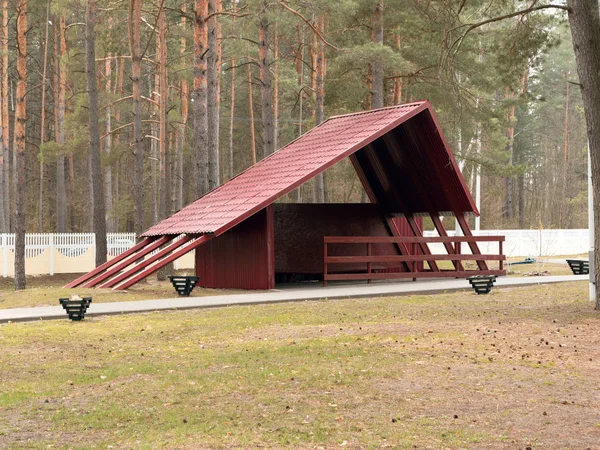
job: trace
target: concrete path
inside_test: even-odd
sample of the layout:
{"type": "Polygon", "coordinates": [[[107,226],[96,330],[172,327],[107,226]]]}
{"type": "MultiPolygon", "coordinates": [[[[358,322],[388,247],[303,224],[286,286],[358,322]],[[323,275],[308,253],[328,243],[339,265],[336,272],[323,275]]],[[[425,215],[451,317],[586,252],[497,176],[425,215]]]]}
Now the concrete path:
{"type": "MultiPolygon", "coordinates": [[[[444,280],[385,282],[366,284],[344,284],[332,285],[325,288],[318,282],[298,287],[298,285],[285,285],[275,290],[267,292],[201,297],[184,297],[150,300],[91,304],[86,316],[147,312],[153,311],[198,308],[204,308],[311,300],[356,298],[419,294],[427,294],[471,290],[467,279],[442,279],[444,280]]],[[[61,306],[48,306],[46,307],[18,308],[0,310],[0,323],[12,321],[29,321],[68,318],[61,306]]],[[[507,287],[576,281],[589,281],[588,275],[567,276],[528,277],[500,277],[495,284],[499,287],[507,287]]]]}

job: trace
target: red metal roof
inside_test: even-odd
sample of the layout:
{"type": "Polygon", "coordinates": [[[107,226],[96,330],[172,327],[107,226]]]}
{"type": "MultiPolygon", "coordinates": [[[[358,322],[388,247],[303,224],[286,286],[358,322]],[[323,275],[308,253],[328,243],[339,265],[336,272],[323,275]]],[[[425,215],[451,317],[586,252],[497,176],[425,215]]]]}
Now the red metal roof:
{"type": "Polygon", "coordinates": [[[476,208],[452,154],[438,124],[429,102],[418,102],[398,106],[333,117],[245,171],[149,229],[141,236],[152,236],[172,234],[221,234],[346,157],[351,156],[361,169],[373,195],[385,212],[392,214],[416,214],[434,212],[477,212],[476,208]]]}

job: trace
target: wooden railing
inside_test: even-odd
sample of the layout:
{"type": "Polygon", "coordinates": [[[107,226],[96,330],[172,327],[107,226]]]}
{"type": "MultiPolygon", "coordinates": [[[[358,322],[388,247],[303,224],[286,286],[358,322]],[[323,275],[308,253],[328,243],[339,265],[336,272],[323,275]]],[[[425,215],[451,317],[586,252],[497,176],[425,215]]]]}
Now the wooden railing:
{"type": "MultiPolygon", "coordinates": [[[[504,236],[404,237],[376,237],[326,236],[324,240],[323,281],[325,287],[328,281],[337,280],[365,280],[369,282],[374,279],[429,278],[447,277],[462,278],[477,275],[505,275],[504,264],[506,258],[503,252],[504,236]],[[449,247],[454,249],[454,253],[442,254],[427,254],[387,255],[373,255],[373,245],[380,244],[433,244],[431,243],[453,244],[449,247]],[[337,244],[352,244],[366,246],[366,255],[358,255],[330,256],[329,251],[330,246],[337,244]],[[451,261],[455,269],[439,269],[435,271],[431,269],[431,263],[429,269],[418,268],[417,262],[451,261]],[[498,242],[498,254],[482,254],[478,252],[477,242],[498,242]],[[350,271],[341,272],[335,270],[335,266],[340,264],[353,265],[357,269],[350,271]],[[461,261],[475,261],[478,265],[477,269],[466,270],[462,266],[461,261]],[[389,266],[395,264],[403,267],[403,271],[389,272],[382,269],[381,265],[389,266]],[[471,249],[472,254],[461,254],[462,243],[467,243],[471,249]],[[487,261],[498,261],[498,269],[491,269],[487,267],[487,261]],[[330,273],[332,264],[334,272],[330,273]]],[[[437,268],[436,264],[432,265],[437,268]]]]}

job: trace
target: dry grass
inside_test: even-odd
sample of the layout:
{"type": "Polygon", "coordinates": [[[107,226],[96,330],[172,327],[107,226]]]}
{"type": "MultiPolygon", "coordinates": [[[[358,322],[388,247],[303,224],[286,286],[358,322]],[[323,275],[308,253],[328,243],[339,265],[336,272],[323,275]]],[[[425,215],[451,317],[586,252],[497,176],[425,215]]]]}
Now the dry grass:
{"type": "Polygon", "coordinates": [[[489,296],[478,296],[470,292],[430,296],[312,302],[95,318],[72,324],[68,320],[0,325],[0,448],[134,448],[153,449],[274,448],[527,449],[600,449],[600,393],[597,382],[600,356],[600,317],[587,300],[587,283],[493,290],[489,296]]]}
{"type": "MultiPolygon", "coordinates": [[[[0,278],[0,309],[39,306],[56,305],[59,297],[67,297],[75,293],[81,296],[93,296],[94,303],[170,298],[177,297],[169,281],[158,282],[154,277],[149,277],[148,281],[137,284],[126,291],[113,291],[109,289],[62,289],[65,285],[82,274],[59,274],[52,276],[33,276],[27,278],[27,290],[15,292],[12,278],[0,278]]],[[[508,276],[526,276],[531,274],[552,275],[570,275],[571,271],[566,263],[560,264],[546,262],[542,259],[533,264],[517,265],[510,265],[511,262],[522,261],[524,258],[509,258],[506,267],[508,276]]],[[[193,290],[192,296],[221,295],[244,292],[240,291],[217,289],[207,289],[198,287],[193,290]]],[[[443,269],[453,269],[451,261],[441,261],[437,264],[443,269]]],[[[464,266],[470,270],[475,270],[477,267],[474,261],[465,261],[464,266]]],[[[179,271],[178,274],[191,274],[191,271],[179,271]]],[[[493,267],[497,267],[497,263],[492,263],[493,267]]]]}
{"type": "MultiPolygon", "coordinates": [[[[60,297],[68,297],[72,294],[77,294],[81,296],[92,296],[95,303],[171,298],[177,297],[177,294],[169,281],[158,281],[154,278],[150,278],[145,282],[140,283],[125,291],[114,291],[110,289],[84,289],[80,288],[70,289],[63,289],[62,287],[82,274],[58,274],[53,276],[33,276],[27,278],[27,289],[22,291],[14,291],[13,280],[8,278],[0,278],[0,309],[38,306],[57,305],[60,297]]],[[[243,291],[216,289],[209,289],[196,287],[192,293],[192,297],[238,293],[243,291]]]]}

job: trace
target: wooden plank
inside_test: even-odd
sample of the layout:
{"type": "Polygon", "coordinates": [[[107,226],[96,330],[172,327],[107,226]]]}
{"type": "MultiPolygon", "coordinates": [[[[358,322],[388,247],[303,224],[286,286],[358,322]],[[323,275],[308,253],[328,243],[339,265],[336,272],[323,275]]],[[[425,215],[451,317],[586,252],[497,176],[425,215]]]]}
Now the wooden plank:
{"type": "MultiPolygon", "coordinates": [[[[463,213],[455,212],[455,216],[463,233],[467,237],[473,237],[472,233],[463,213]]],[[[467,241],[472,253],[477,255],[481,254],[481,253],[477,244],[477,241],[467,241]]],[[[478,260],[477,263],[480,270],[487,270],[488,268],[487,264],[483,261],[478,260]]]]}
{"type": "Polygon", "coordinates": [[[86,274],[79,277],[73,281],[64,286],[64,288],[73,288],[78,286],[88,280],[99,274],[113,265],[121,261],[127,257],[135,253],[139,250],[158,238],[152,237],[149,238],[146,238],[141,241],[128,250],[103,264],[91,271],[86,274]]]}
{"type": "Polygon", "coordinates": [[[505,236],[474,236],[441,237],[413,237],[407,236],[395,237],[373,236],[325,236],[324,241],[328,243],[343,243],[356,244],[379,243],[394,243],[398,242],[409,243],[415,243],[424,242],[428,243],[461,242],[496,242],[505,241],[505,236]]]}
{"type": "MultiPolygon", "coordinates": [[[[413,214],[409,214],[404,216],[405,217],[411,229],[416,237],[423,237],[422,231],[416,222],[413,214]]],[[[431,252],[426,242],[419,242],[419,246],[424,255],[431,255],[431,252]]],[[[426,260],[428,263],[432,271],[439,272],[440,270],[437,265],[434,258],[426,260]]]]}
{"type": "MultiPolygon", "coordinates": [[[[150,275],[171,262],[188,253],[212,238],[214,236],[212,235],[203,235],[195,239],[191,237],[192,241],[187,243],[180,248],[171,250],[167,247],[160,252],[153,256],[153,258],[158,256],[158,261],[153,265],[142,270],[137,274],[127,279],[113,288],[113,290],[123,290],[127,288],[150,275]]],[[[185,239],[185,237],[179,241],[172,243],[169,247],[174,245],[185,239]]]]}
{"type": "Polygon", "coordinates": [[[435,272],[403,272],[381,273],[373,273],[369,275],[365,273],[341,274],[328,274],[326,279],[331,281],[336,280],[367,280],[367,278],[374,279],[391,279],[414,278],[465,278],[478,275],[495,275],[499,276],[506,275],[506,271],[494,270],[468,270],[459,272],[452,270],[447,271],[435,272]]]}
{"type": "Polygon", "coordinates": [[[454,260],[467,261],[475,261],[478,259],[494,261],[503,261],[506,259],[505,255],[482,254],[480,255],[458,254],[453,254],[449,255],[405,255],[398,256],[394,255],[376,256],[330,256],[325,258],[326,264],[345,263],[391,263],[407,261],[413,262],[416,261],[428,261],[432,256],[439,261],[450,261],[454,260]]]}
{"type": "MultiPolygon", "coordinates": [[[[430,216],[436,229],[441,237],[447,237],[448,235],[446,230],[440,217],[438,213],[431,213],[430,216]]],[[[457,252],[453,244],[449,242],[444,242],[444,246],[449,255],[457,252]]],[[[459,271],[465,270],[458,259],[454,259],[452,262],[456,270],[459,271]]]]}
{"type": "Polygon", "coordinates": [[[148,266],[159,259],[192,239],[194,238],[189,235],[184,235],[181,239],[171,242],[163,249],[146,259],[136,264],[116,277],[107,281],[98,287],[102,288],[107,288],[112,287],[148,266]]]}
{"type": "Polygon", "coordinates": [[[150,253],[165,243],[170,241],[176,237],[176,235],[167,235],[161,237],[145,247],[138,252],[132,255],[120,263],[115,265],[109,270],[83,285],[83,287],[88,288],[96,286],[103,281],[109,278],[134,263],[139,259],[150,253]]]}
{"type": "MultiPolygon", "coordinates": [[[[349,157],[351,162],[371,203],[377,203],[376,197],[370,185],[356,154],[356,152],[349,157]]],[[[399,231],[392,219],[384,216],[389,233],[394,236],[399,236],[399,231]]],[[[390,242],[396,245],[399,253],[403,255],[409,255],[408,249],[404,243],[398,242],[390,242]]],[[[405,269],[410,272],[411,268],[405,262],[405,269]]]]}

